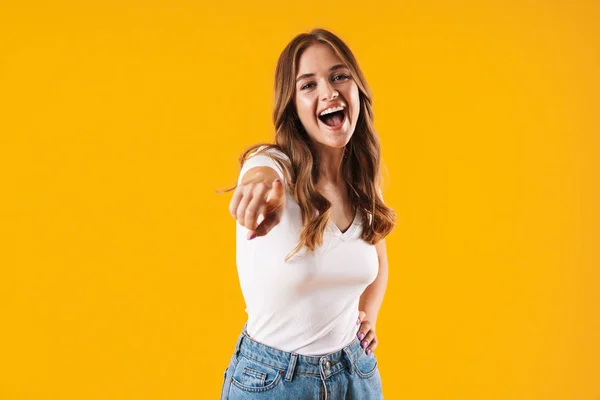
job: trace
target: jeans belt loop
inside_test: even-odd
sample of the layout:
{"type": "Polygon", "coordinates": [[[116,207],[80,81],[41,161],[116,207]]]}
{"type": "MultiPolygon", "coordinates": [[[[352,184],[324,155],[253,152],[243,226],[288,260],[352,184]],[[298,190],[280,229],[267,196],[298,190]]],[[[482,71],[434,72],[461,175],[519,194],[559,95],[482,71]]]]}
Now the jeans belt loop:
{"type": "Polygon", "coordinates": [[[298,354],[294,353],[293,353],[290,359],[290,362],[288,366],[286,375],[285,376],[285,380],[289,382],[290,380],[291,382],[294,373],[298,357],[298,354]]]}
{"type": "Polygon", "coordinates": [[[349,347],[346,347],[342,349],[347,359],[348,367],[350,374],[353,374],[354,370],[354,364],[352,356],[350,353],[350,351],[349,347]]]}

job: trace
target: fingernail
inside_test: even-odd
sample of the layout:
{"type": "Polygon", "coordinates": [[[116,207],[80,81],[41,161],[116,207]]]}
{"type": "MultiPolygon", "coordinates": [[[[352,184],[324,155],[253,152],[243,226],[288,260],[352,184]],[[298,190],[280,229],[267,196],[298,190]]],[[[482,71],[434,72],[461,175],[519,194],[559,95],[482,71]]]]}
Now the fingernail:
{"type": "Polygon", "coordinates": [[[276,182],[281,182],[281,179],[277,178],[273,181],[276,182]]]}
{"type": "Polygon", "coordinates": [[[248,238],[248,240],[251,240],[256,237],[256,233],[251,234],[248,238]]]}
{"type": "Polygon", "coordinates": [[[362,331],[358,336],[359,340],[362,340],[364,337],[365,335],[362,331]]]}
{"type": "Polygon", "coordinates": [[[359,325],[360,323],[360,319],[357,319],[356,325],[359,325]]]}
{"type": "Polygon", "coordinates": [[[368,356],[371,352],[371,349],[367,349],[366,353],[368,356]]]}
{"type": "Polygon", "coordinates": [[[366,340],[365,342],[364,340],[361,345],[361,347],[366,348],[367,344],[366,340]]]}

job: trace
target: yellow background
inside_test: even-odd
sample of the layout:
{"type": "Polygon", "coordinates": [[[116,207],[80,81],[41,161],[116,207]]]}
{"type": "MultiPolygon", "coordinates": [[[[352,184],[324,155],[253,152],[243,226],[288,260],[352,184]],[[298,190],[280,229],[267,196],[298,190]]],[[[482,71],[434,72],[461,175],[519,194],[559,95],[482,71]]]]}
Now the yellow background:
{"type": "Polygon", "coordinates": [[[392,1],[209,2],[166,1],[40,2],[1,1],[0,6],[0,177],[3,195],[0,216],[0,399],[211,399],[219,397],[224,371],[246,317],[235,265],[235,222],[227,212],[230,194],[218,195],[214,190],[233,186],[239,170],[238,156],[247,145],[272,139],[273,74],[278,54],[296,34],[320,26],[331,30],[350,44],[373,90],[375,118],[387,171],[384,195],[399,217],[397,228],[388,238],[390,278],[378,325],[378,357],[386,399],[486,399],[600,400],[600,215],[600,138],[600,7],[597,1],[392,1]]]}

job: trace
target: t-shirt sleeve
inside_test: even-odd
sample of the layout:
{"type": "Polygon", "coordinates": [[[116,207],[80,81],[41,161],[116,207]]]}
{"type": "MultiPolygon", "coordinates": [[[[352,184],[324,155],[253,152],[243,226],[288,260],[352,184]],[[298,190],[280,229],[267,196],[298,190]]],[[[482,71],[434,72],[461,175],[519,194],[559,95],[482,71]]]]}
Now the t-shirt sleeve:
{"type": "MultiPolygon", "coordinates": [[[[282,171],[277,162],[272,159],[264,153],[257,155],[253,152],[245,161],[240,171],[237,184],[240,184],[245,173],[249,170],[256,167],[262,166],[266,166],[270,167],[276,171],[285,186],[286,182],[285,177],[282,171]]],[[[283,153],[274,149],[271,149],[266,152],[273,154],[279,155],[285,159],[289,158],[283,153]]],[[[265,147],[262,145],[257,151],[265,147]]]]}

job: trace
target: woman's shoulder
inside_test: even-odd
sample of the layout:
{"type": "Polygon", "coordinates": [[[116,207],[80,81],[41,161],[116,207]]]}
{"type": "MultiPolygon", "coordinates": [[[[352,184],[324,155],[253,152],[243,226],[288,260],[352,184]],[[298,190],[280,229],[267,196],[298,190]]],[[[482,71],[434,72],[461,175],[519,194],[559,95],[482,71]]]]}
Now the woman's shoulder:
{"type": "Polygon", "coordinates": [[[276,145],[267,144],[251,148],[247,150],[242,158],[242,165],[238,180],[238,184],[240,183],[243,175],[250,169],[255,167],[264,166],[270,167],[276,171],[285,184],[290,180],[288,175],[291,173],[291,165],[289,157],[276,145]]]}
{"type": "Polygon", "coordinates": [[[252,155],[259,154],[268,153],[277,157],[282,158],[288,160],[290,159],[288,155],[278,146],[269,144],[270,145],[262,145],[252,153],[252,155]]]}

